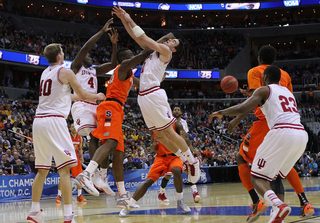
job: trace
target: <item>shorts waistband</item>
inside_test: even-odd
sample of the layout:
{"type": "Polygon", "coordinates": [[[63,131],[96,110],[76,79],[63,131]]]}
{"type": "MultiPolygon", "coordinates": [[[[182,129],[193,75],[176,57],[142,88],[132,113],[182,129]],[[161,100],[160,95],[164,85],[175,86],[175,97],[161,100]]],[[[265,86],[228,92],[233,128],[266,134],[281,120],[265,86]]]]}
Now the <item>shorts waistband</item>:
{"type": "Polygon", "coordinates": [[[163,157],[172,156],[177,156],[173,153],[169,154],[160,155],[159,157],[163,157]]]}
{"type": "Polygon", "coordinates": [[[305,130],[303,125],[299,124],[285,123],[278,123],[274,125],[272,129],[279,129],[288,128],[300,130],[305,130]]]}
{"type": "Polygon", "coordinates": [[[144,96],[155,91],[159,90],[161,88],[158,86],[154,86],[156,87],[152,87],[148,89],[143,91],[139,91],[139,96],[144,96]]]}
{"type": "Polygon", "coordinates": [[[82,102],[87,103],[93,105],[97,105],[97,103],[87,101],[81,100],[77,100],[73,102],[82,102]]]}
{"type": "Polygon", "coordinates": [[[122,106],[123,106],[123,103],[119,100],[115,98],[106,98],[106,101],[114,101],[118,103],[122,106]]]}
{"type": "Polygon", "coordinates": [[[43,114],[39,114],[34,117],[36,118],[40,118],[53,117],[57,117],[64,118],[64,116],[60,115],[55,115],[43,114]]]}

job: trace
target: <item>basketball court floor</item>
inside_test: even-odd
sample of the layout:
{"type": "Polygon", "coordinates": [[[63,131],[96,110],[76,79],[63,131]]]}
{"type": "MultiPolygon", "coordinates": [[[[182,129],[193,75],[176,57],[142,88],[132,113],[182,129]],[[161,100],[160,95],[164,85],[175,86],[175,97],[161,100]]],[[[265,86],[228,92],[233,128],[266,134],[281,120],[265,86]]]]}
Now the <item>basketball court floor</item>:
{"type": "MultiPolygon", "coordinates": [[[[138,203],[142,207],[139,210],[130,212],[129,217],[125,218],[121,218],[118,216],[120,209],[116,208],[116,202],[115,197],[100,195],[99,197],[85,196],[88,201],[85,203],[77,203],[75,195],[73,198],[73,207],[75,214],[76,223],[147,223],[157,222],[168,223],[175,222],[179,223],[200,222],[229,223],[244,223],[251,210],[250,206],[251,200],[248,194],[241,183],[226,183],[222,184],[208,184],[198,185],[198,189],[202,199],[200,203],[196,204],[193,201],[190,186],[186,185],[184,189],[184,198],[185,202],[193,211],[189,214],[184,214],[176,208],[176,197],[174,189],[167,189],[166,194],[170,201],[169,206],[163,206],[157,198],[158,190],[150,190],[138,203]]],[[[308,219],[303,219],[299,218],[300,209],[299,200],[289,183],[284,179],[285,191],[285,200],[292,208],[292,212],[286,219],[286,223],[294,223],[298,222],[311,223],[320,223],[320,178],[314,178],[306,177],[301,179],[303,185],[308,199],[313,205],[315,209],[315,213],[313,217],[308,219]]],[[[12,202],[0,203],[0,223],[15,223],[26,222],[26,217],[30,210],[31,204],[31,200],[22,200],[12,202]]],[[[47,223],[63,223],[63,206],[55,204],[55,197],[41,200],[41,207],[44,211],[46,216],[45,218],[47,223]]],[[[256,223],[264,223],[268,222],[270,210],[267,210],[259,219],[256,223]]]]}

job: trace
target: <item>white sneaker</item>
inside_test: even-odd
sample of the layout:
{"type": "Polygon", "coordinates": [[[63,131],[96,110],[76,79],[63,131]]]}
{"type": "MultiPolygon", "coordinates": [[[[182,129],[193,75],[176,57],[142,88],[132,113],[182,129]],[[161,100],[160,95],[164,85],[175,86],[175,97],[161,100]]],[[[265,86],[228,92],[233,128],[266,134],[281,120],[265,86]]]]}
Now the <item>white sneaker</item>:
{"type": "Polygon", "coordinates": [[[130,210],[134,209],[138,209],[141,207],[132,201],[134,200],[129,197],[129,193],[127,190],[126,194],[122,194],[117,200],[117,207],[120,208],[130,210]]]}
{"type": "Polygon", "coordinates": [[[30,223],[43,223],[45,222],[43,218],[44,218],[43,210],[42,209],[35,215],[29,215],[27,218],[27,222],[30,223]]]}
{"type": "Polygon", "coordinates": [[[119,214],[119,217],[128,217],[128,215],[130,212],[130,210],[124,209],[122,209],[119,214]]]}
{"type": "Polygon", "coordinates": [[[79,186],[84,189],[89,193],[95,196],[99,196],[99,191],[97,190],[92,182],[92,180],[89,172],[85,170],[75,178],[74,179],[75,183],[79,186]]]}
{"type": "Polygon", "coordinates": [[[185,203],[183,199],[179,200],[177,200],[177,207],[182,210],[183,213],[190,213],[191,211],[191,210],[185,203]]]}
{"type": "Polygon", "coordinates": [[[92,178],[92,182],[96,188],[102,191],[106,194],[108,195],[115,196],[115,192],[111,189],[109,185],[106,177],[102,176],[102,172],[97,169],[94,173],[92,178]]]}
{"type": "Polygon", "coordinates": [[[76,223],[75,219],[74,218],[74,213],[70,216],[64,216],[64,223],[76,223]]]}
{"type": "Polygon", "coordinates": [[[200,165],[199,165],[200,163],[198,159],[196,159],[196,162],[192,164],[189,164],[188,167],[188,181],[195,184],[196,183],[197,183],[200,178],[201,173],[200,169],[200,165]]]}

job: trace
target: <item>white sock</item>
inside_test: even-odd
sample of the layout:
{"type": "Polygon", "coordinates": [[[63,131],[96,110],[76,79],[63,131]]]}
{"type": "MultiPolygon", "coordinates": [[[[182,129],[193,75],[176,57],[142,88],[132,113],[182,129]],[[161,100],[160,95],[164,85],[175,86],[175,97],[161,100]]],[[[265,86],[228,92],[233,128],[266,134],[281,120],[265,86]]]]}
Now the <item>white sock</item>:
{"type": "Polygon", "coordinates": [[[103,177],[103,179],[107,177],[107,168],[101,168],[101,173],[103,177]]]}
{"type": "Polygon", "coordinates": [[[31,213],[38,213],[40,210],[40,202],[32,202],[31,211],[31,213]]]}
{"type": "Polygon", "coordinates": [[[184,162],[186,162],[188,159],[187,158],[181,150],[180,149],[174,154],[176,155],[184,162]]]}
{"type": "Polygon", "coordinates": [[[192,192],[199,192],[197,190],[197,186],[196,185],[192,185],[191,188],[192,192]]]}
{"type": "Polygon", "coordinates": [[[60,196],[62,196],[61,190],[58,189],[58,196],[62,197],[60,196]]]}
{"type": "Polygon", "coordinates": [[[269,190],[265,192],[264,197],[268,204],[274,206],[278,206],[284,203],[277,197],[277,196],[274,191],[270,190],[269,190]]]}
{"type": "Polygon", "coordinates": [[[98,163],[92,160],[91,160],[89,164],[86,169],[86,171],[87,171],[91,174],[93,174],[97,168],[98,167],[98,163]]]}
{"type": "Polygon", "coordinates": [[[121,195],[126,193],[125,186],[124,185],[124,181],[120,181],[122,182],[116,182],[117,184],[118,190],[120,194],[121,195]]]}
{"type": "Polygon", "coordinates": [[[179,193],[177,193],[177,199],[180,200],[183,198],[183,192],[179,193]]]}
{"type": "Polygon", "coordinates": [[[189,164],[194,164],[196,161],[190,149],[188,147],[188,150],[184,152],[185,155],[189,162],[189,164]]]}
{"type": "Polygon", "coordinates": [[[81,196],[82,192],[82,189],[78,189],[78,197],[81,196]]]}
{"type": "Polygon", "coordinates": [[[71,216],[72,214],[72,204],[67,204],[69,205],[64,205],[64,216],[71,216]]]}
{"type": "Polygon", "coordinates": [[[165,188],[160,187],[160,192],[162,195],[165,191],[165,188]]]}

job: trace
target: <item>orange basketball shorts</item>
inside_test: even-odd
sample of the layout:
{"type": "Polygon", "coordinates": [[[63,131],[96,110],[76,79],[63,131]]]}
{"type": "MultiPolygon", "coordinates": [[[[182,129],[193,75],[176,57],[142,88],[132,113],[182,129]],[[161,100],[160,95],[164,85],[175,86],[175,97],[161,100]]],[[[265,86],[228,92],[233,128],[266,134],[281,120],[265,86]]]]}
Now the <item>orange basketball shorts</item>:
{"type": "Polygon", "coordinates": [[[149,173],[147,179],[152,179],[154,182],[158,180],[160,177],[165,175],[165,173],[169,172],[173,172],[170,170],[174,167],[179,167],[181,170],[181,174],[183,169],[183,164],[181,159],[179,157],[175,156],[167,156],[165,157],[156,157],[153,164],[152,165],[149,173]]]}
{"type": "Polygon", "coordinates": [[[239,153],[246,161],[252,164],[253,161],[256,153],[257,149],[260,145],[269,131],[269,128],[266,119],[262,119],[254,122],[252,127],[249,130],[242,143],[241,144],[240,148],[239,153]]]}
{"type": "Polygon", "coordinates": [[[71,172],[73,178],[77,177],[79,174],[83,172],[82,165],[80,161],[79,157],[77,153],[77,152],[76,150],[77,160],[77,166],[70,168],[71,172]]]}
{"type": "Polygon", "coordinates": [[[97,138],[100,139],[114,139],[118,141],[117,151],[118,150],[124,152],[124,144],[122,130],[122,124],[124,115],[122,106],[117,102],[113,101],[103,101],[98,105],[97,110],[97,115],[98,127],[94,130],[92,131],[92,135],[97,138]]]}

